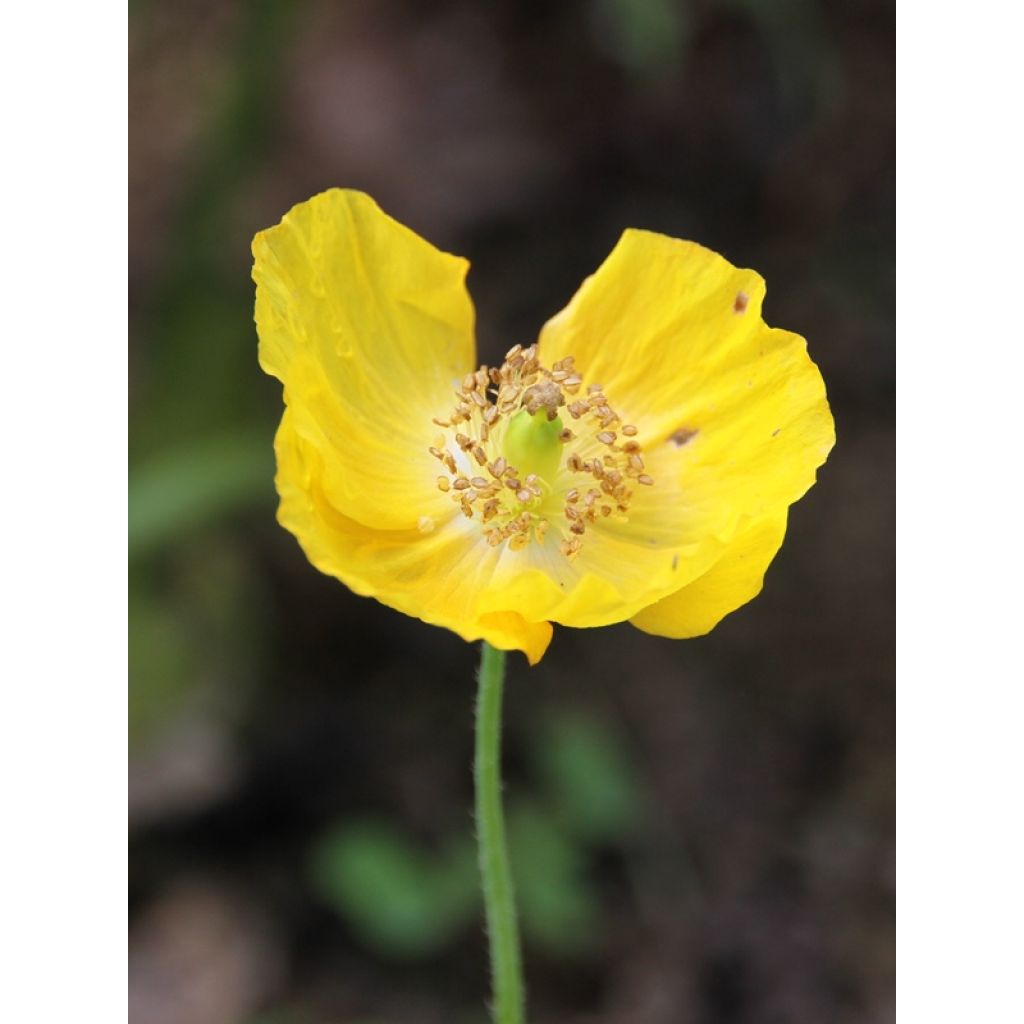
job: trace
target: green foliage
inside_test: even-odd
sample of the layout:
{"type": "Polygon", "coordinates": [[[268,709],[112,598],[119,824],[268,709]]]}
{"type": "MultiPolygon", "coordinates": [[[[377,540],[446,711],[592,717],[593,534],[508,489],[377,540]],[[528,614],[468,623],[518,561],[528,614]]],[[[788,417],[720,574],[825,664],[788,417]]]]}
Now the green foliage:
{"type": "Polygon", "coordinates": [[[263,579],[250,563],[239,541],[213,531],[170,549],[161,558],[137,559],[129,578],[129,737],[133,746],[171,726],[192,700],[200,700],[208,712],[230,712],[243,701],[258,670],[269,634],[266,623],[263,579]]]}
{"type": "MultiPolygon", "coordinates": [[[[593,717],[566,713],[551,717],[539,732],[529,753],[541,789],[535,798],[512,800],[507,817],[508,840],[521,923],[526,939],[555,957],[585,956],[598,948],[604,928],[604,916],[590,872],[595,847],[625,846],[643,823],[645,800],[624,744],[612,726],[593,717]]],[[[441,851],[427,851],[386,821],[366,819],[337,826],[320,839],[311,851],[311,881],[321,898],[343,916],[364,944],[385,956],[407,959],[431,955],[477,924],[481,915],[475,848],[469,834],[451,840],[441,851]]]]}
{"type": "Polygon", "coordinates": [[[523,930],[527,938],[553,955],[572,956],[592,950],[603,929],[597,895],[586,874],[588,851],[565,832],[542,806],[521,802],[511,808],[508,825],[509,843],[517,901],[523,930]]]}
{"type": "Polygon", "coordinates": [[[138,367],[132,382],[132,455],[162,452],[166,446],[230,428],[248,429],[266,445],[270,435],[260,402],[275,389],[257,367],[249,245],[252,231],[243,227],[250,188],[271,155],[273,132],[279,108],[281,57],[289,41],[295,13],[291,5],[255,0],[240,7],[233,51],[223,60],[221,88],[204,112],[203,136],[196,146],[197,159],[177,201],[173,220],[162,241],[162,270],[158,286],[146,292],[133,317],[133,359],[138,367]]]}
{"type": "Polygon", "coordinates": [[[192,688],[188,624],[183,620],[173,602],[161,600],[160,596],[143,590],[136,583],[129,590],[128,660],[132,684],[129,693],[129,736],[132,743],[172,716],[175,710],[180,707],[192,688]]]}
{"type": "Polygon", "coordinates": [[[421,849],[392,826],[383,822],[361,821],[335,829],[322,838],[312,850],[311,880],[322,898],[342,912],[363,941],[381,954],[401,958],[425,956],[443,947],[476,913],[478,899],[474,849],[469,837],[434,855],[421,849]]]}
{"type": "Polygon", "coordinates": [[[682,62],[685,55],[691,28],[690,7],[675,0],[594,0],[593,12],[598,43],[624,66],[639,76],[654,75],[682,62]]]}
{"type": "Polygon", "coordinates": [[[188,538],[226,514],[262,500],[269,506],[273,498],[273,458],[269,445],[262,439],[243,434],[225,433],[154,456],[133,472],[129,485],[129,555],[142,556],[159,547],[188,538]]]}
{"type": "Polygon", "coordinates": [[[539,730],[533,753],[535,765],[552,808],[570,831],[581,840],[596,843],[622,843],[639,827],[643,817],[643,793],[628,753],[619,734],[607,723],[596,718],[575,713],[565,713],[550,718],[539,730]]]}
{"type": "MultiPolygon", "coordinates": [[[[130,604],[129,614],[130,734],[134,745],[170,725],[193,698],[222,704],[256,673],[265,630],[259,600],[263,579],[250,568],[244,546],[218,529],[225,518],[246,508],[273,507],[272,429],[260,402],[275,386],[257,369],[247,232],[239,230],[247,194],[245,184],[257,176],[268,152],[279,90],[277,80],[292,18],[287,6],[259,0],[240,8],[234,49],[224,56],[222,86],[204,110],[204,131],[157,251],[161,271],[157,282],[133,298],[132,386],[129,506],[130,604]]],[[[136,33],[146,34],[153,5],[138,2],[131,12],[136,33]]]]}
{"type": "MultiPolygon", "coordinates": [[[[308,1017],[292,1010],[270,1011],[246,1018],[243,1024],[310,1024],[308,1017]]],[[[368,1020],[359,1024],[372,1024],[368,1020]]]]}
{"type": "Polygon", "coordinates": [[[837,69],[839,65],[834,49],[834,43],[821,12],[821,6],[813,0],[715,0],[720,7],[734,9],[746,15],[762,36],[772,60],[783,100],[791,107],[812,108],[815,104],[832,102],[841,86],[837,69]]]}

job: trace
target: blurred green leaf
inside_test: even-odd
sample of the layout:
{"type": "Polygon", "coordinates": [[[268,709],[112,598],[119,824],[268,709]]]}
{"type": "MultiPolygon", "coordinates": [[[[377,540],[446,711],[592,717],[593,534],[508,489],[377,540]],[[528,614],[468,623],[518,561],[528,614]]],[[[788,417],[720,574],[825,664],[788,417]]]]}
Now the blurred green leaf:
{"type": "Polygon", "coordinates": [[[594,0],[593,12],[596,40],[601,47],[624,66],[639,75],[653,75],[681,63],[685,56],[691,29],[689,5],[679,3],[675,0],[594,0]]]}
{"type": "Polygon", "coordinates": [[[129,485],[129,555],[136,556],[175,541],[229,513],[262,500],[271,502],[273,494],[273,460],[271,448],[265,439],[232,433],[193,443],[152,458],[131,473],[129,485]]]}
{"type": "Polygon", "coordinates": [[[128,709],[129,738],[133,744],[174,714],[194,686],[193,661],[189,627],[173,603],[137,585],[129,588],[129,618],[128,647],[130,685],[128,709]]]}
{"type": "MultiPolygon", "coordinates": [[[[544,788],[544,801],[513,803],[508,813],[508,839],[521,922],[525,936],[554,956],[575,956],[590,953],[602,935],[603,919],[597,892],[587,874],[590,842],[622,841],[643,821],[644,798],[622,740],[608,725],[588,716],[565,714],[551,718],[540,730],[534,753],[544,788]]],[[[443,947],[479,914],[478,880],[474,848],[468,838],[438,855],[427,854],[387,823],[368,821],[343,826],[326,835],[312,850],[312,881],[323,898],[342,914],[365,943],[384,955],[406,957],[424,956],[443,947]]]]}
{"type": "Polygon", "coordinates": [[[721,8],[738,10],[748,16],[761,34],[771,57],[784,101],[791,106],[808,108],[833,101],[843,86],[839,70],[841,64],[836,55],[834,42],[820,5],[814,0],[714,0],[721,8]]]}
{"type": "Polygon", "coordinates": [[[562,832],[552,817],[535,804],[519,803],[511,809],[508,819],[508,834],[516,896],[523,929],[528,938],[556,956],[577,955],[591,951],[603,929],[596,894],[585,873],[584,853],[573,839],[562,832]]]}
{"type": "Polygon", "coordinates": [[[595,842],[612,842],[624,840],[641,825],[644,815],[645,798],[630,757],[621,739],[610,726],[595,718],[567,713],[550,718],[539,730],[534,750],[536,765],[545,789],[560,817],[574,833],[587,840],[595,842]]]}
{"type": "Polygon", "coordinates": [[[468,840],[434,856],[424,852],[388,823],[367,821],[341,827],[328,834],[314,847],[311,860],[311,880],[321,896],[344,916],[365,943],[386,956],[409,958],[427,955],[445,946],[457,932],[475,919],[479,902],[474,850],[468,840]]]}
{"type": "Polygon", "coordinates": [[[129,583],[129,736],[133,745],[147,740],[175,721],[180,712],[199,699],[208,714],[233,713],[233,709],[247,700],[262,671],[266,641],[273,634],[267,623],[265,585],[245,547],[229,535],[215,531],[199,541],[180,545],[168,559],[132,566],[129,583]]]}
{"type": "MultiPolygon", "coordinates": [[[[286,53],[299,6],[267,0],[248,0],[235,11],[230,47],[218,61],[217,87],[196,114],[199,132],[167,227],[159,239],[160,276],[134,298],[132,324],[132,450],[134,455],[154,455],[169,443],[180,444],[242,422],[266,423],[265,403],[276,387],[257,367],[249,241],[258,224],[249,222],[253,182],[259,179],[274,151],[275,128],[280,112],[286,53]]],[[[137,28],[146,24],[149,3],[135,17],[137,28]]]]}
{"type": "MultiPolygon", "coordinates": [[[[244,1024],[309,1024],[309,1018],[290,1008],[268,1011],[245,1019],[244,1024]]],[[[357,1024],[371,1024],[370,1020],[357,1024]]],[[[378,1024],[378,1022],[372,1022],[372,1024],[378,1024]]]]}

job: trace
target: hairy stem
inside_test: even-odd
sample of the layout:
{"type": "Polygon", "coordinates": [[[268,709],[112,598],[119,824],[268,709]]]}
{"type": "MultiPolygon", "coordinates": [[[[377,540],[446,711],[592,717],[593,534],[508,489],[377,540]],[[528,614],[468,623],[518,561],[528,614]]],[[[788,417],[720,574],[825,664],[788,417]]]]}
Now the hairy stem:
{"type": "Polygon", "coordinates": [[[524,991],[519,938],[512,879],[507,849],[501,790],[501,716],[506,654],[483,642],[479,678],[475,742],[475,770],[476,820],[487,932],[489,938],[493,991],[493,1019],[496,1024],[522,1024],[524,1017],[524,991]]]}

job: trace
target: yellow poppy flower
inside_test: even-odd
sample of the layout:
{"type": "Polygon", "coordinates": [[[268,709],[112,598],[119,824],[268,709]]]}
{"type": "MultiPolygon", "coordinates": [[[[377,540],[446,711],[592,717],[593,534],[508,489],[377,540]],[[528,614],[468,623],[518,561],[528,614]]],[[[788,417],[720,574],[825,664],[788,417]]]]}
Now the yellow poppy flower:
{"type": "Polygon", "coordinates": [[[629,620],[643,631],[671,637],[700,636],[760,591],[766,568],[782,543],[788,507],[810,488],[835,439],[822,379],[799,335],[767,327],[760,316],[765,282],[697,244],[631,228],[563,310],[545,325],[535,346],[511,348],[502,366],[475,368],[474,309],[464,284],[469,262],[440,251],[388,216],[364,193],[333,189],[298,205],[253,242],[260,366],[283,382],[285,410],[275,441],[280,523],[296,536],[313,565],[365,596],[473,640],[522,651],[536,664],[550,643],[553,623],[589,628],[629,620]]]}

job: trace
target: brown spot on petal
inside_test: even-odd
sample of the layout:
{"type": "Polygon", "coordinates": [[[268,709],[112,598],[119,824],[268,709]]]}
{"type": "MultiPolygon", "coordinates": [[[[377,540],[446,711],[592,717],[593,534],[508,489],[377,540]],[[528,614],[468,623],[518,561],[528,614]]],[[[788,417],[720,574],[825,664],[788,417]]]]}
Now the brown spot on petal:
{"type": "Polygon", "coordinates": [[[699,432],[695,429],[691,429],[686,427],[680,427],[670,435],[670,441],[677,447],[681,447],[691,440],[699,432]]]}
{"type": "Polygon", "coordinates": [[[745,312],[748,306],[749,298],[745,292],[741,291],[738,292],[734,301],[733,308],[734,313],[741,314],[745,312]]]}

